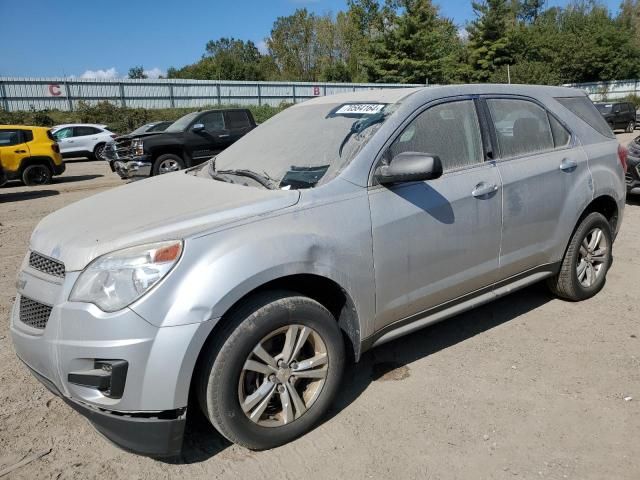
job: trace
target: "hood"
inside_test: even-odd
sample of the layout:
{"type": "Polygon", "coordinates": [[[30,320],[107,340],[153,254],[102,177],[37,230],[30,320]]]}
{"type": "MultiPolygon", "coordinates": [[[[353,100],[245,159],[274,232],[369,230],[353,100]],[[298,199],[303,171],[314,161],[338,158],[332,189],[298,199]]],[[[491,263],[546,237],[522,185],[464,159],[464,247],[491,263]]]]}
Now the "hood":
{"type": "Polygon", "coordinates": [[[295,205],[299,198],[299,191],[269,190],[227,183],[191,175],[184,172],[176,172],[128,184],[96,195],[65,207],[45,217],[38,225],[32,235],[30,245],[32,250],[62,261],[68,271],[81,270],[91,261],[100,255],[130,246],[157,241],[183,238],[205,230],[210,230],[239,220],[264,214],[295,205]]]}
{"type": "Polygon", "coordinates": [[[115,138],[116,141],[125,140],[125,139],[142,138],[161,134],[165,133],[161,131],[157,131],[155,132],[147,132],[136,134],[132,134],[132,133],[124,135],[119,136],[115,138]]]}

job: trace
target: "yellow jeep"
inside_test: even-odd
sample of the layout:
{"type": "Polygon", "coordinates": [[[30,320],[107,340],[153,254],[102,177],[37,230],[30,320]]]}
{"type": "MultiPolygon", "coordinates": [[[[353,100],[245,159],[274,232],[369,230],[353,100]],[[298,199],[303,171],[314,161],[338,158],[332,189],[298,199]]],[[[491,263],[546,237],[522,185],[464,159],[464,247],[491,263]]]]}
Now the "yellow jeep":
{"type": "Polygon", "coordinates": [[[0,173],[0,182],[11,180],[20,180],[26,185],[42,185],[51,183],[52,176],[62,174],[65,169],[59,147],[52,135],[49,128],[43,127],[15,125],[0,125],[0,173]]]}

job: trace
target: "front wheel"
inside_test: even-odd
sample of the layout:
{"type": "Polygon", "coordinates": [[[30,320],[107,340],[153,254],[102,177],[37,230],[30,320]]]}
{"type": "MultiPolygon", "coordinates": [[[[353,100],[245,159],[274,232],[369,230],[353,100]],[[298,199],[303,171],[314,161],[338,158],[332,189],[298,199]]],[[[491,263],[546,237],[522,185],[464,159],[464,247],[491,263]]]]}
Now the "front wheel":
{"type": "Polygon", "coordinates": [[[174,172],[185,168],[184,160],[177,155],[173,154],[165,154],[159,156],[155,161],[153,165],[153,175],[157,175],[174,172]]]}
{"type": "Polygon", "coordinates": [[[292,292],[268,292],[250,299],[232,317],[216,343],[211,345],[206,353],[206,361],[200,371],[198,395],[202,409],[216,429],[229,440],[245,447],[258,450],[272,448],[289,442],[311,430],[327,410],[337,392],[344,367],[344,342],[336,320],[329,311],[316,301],[292,292]]]}
{"type": "Polygon", "coordinates": [[[585,300],[597,294],[604,286],[607,273],[612,261],[612,237],[611,228],[606,218],[601,213],[593,212],[585,217],[581,222],[574,233],[566,252],[558,275],[549,279],[548,284],[553,293],[562,298],[574,301],[585,300]]]}

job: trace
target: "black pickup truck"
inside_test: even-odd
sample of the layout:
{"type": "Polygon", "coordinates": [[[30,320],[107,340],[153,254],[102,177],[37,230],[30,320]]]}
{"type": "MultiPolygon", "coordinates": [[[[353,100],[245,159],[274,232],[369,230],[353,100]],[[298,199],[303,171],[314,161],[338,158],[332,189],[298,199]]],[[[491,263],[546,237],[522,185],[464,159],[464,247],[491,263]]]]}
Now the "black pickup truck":
{"type": "Polygon", "coordinates": [[[113,171],[117,172],[123,179],[156,175],[179,170],[202,163],[226,148],[254,128],[256,123],[249,109],[226,109],[192,112],[182,117],[169,126],[164,132],[154,132],[118,138],[104,151],[113,171]]]}

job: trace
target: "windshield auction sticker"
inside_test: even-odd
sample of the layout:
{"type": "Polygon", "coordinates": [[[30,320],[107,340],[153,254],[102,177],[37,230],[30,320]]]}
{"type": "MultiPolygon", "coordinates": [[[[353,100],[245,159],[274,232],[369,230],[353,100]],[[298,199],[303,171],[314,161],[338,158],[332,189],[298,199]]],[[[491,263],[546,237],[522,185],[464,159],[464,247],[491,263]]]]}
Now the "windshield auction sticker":
{"type": "Polygon", "coordinates": [[[367,115],[371,115],[376,114],[383,110],[386,104],[345,104],[338,108],[333,114],[339,115],[352,114],[367,115]]]}

